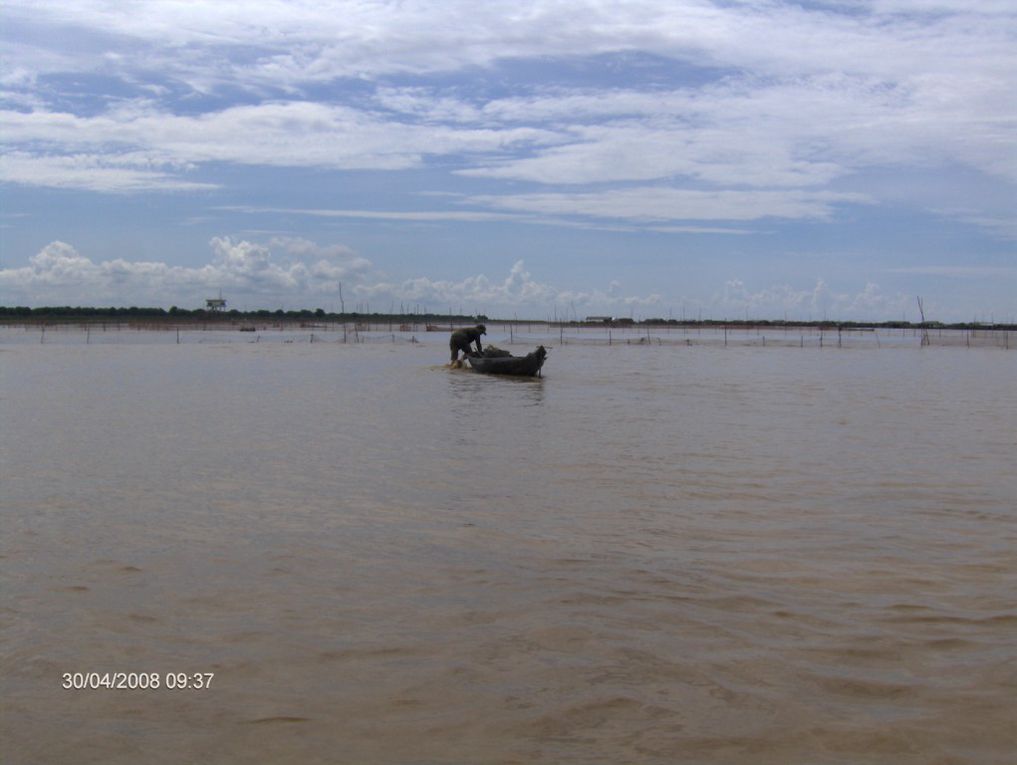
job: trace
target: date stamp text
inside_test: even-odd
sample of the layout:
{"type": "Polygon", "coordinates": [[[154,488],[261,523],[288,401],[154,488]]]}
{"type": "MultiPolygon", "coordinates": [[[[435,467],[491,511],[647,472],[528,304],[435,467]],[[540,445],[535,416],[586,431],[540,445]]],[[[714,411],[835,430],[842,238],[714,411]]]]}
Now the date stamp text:
{"type": "Polygon", "coordinates": [[[67,672],[62,674],[61,685],[63,689],[71,690],[209,690],[215,673],[206,672],[67,672]]]}

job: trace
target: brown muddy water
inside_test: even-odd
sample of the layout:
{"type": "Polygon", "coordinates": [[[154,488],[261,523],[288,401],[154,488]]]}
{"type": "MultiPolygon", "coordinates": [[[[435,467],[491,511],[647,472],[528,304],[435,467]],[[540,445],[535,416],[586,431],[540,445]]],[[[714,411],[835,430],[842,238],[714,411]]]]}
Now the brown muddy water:
{"type": "Polygon", "coordinates": [[[876,349],[553,347],[542,380],[506,380],[442,368],[444,342],[413,346],[305,344],[23,346],[0,349],[2,559],[0,760],[6,763],[384,763],[412,765],[494,763],[1012,763],[1017,746],[1017,395],[1017,353],[985,349],[876,349]],[[160,688],[63,688],[64,678],[118,672],[157,678],[160,688]],[[167,688],[180,674],[212,673],[210,688],[167,688]]]}

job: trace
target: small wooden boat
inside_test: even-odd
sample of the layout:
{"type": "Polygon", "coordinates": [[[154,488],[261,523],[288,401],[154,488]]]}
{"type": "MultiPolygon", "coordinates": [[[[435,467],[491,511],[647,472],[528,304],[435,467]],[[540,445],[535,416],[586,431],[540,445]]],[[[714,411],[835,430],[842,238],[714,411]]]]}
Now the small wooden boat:
{"type": "Polygon", "coordinates": [[[533,352],[524,356],[513,356],[506,351],[490,348],[480,354],[475,353],[467,355],[467,359],[474,370],[481,373],[517,376],[538,376],[547,356],[547,350],[541,345],[533,352]]]}

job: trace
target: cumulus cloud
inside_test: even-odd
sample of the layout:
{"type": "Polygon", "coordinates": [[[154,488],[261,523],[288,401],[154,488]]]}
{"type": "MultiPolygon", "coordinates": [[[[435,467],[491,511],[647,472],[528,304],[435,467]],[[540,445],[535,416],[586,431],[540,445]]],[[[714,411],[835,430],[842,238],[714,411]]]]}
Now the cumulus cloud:
{"type": "Polygon", "coordinates": [[[0,295],[9,303],[94,305],[109,301],[163,305],[168,301],[182,305],[200,304],[204,297],[220,289],[253,299],[282,296],[307,300],[338,294],[341,280],[357,280],[371,267],[368,261],[339,246],[325,247],[289,240],[275,243],[296,257],[277,259],[269,246],[228,237],[216,237],[211,240],[212,257],[209,263],[200,267],[175,266],[159,261],[129,261],[121,258],[96,262],[65,242],[52,242],[30,258],[25,267],[0,269],[0,295]]]}
{"type": "Polygon", "coordinates": [[[812,288],[798,289],[785,284],[755,290],[749,289],[742,280],[729,280],[708,304],[714,318],[751,319],[787,317],[792,320],[885,320],[889,317],[895,317],[911,305],[912,298],[901,293],[885,295],[878,284],[869,281],[858,293],[832,291],[823,279],[818,279],[812,288]]]}
{"type": "Polygon", "coordinates": [[[394,282],[380,277],[370,262],[343,245],[323,246],[303,238],[275,237],[265,244],[223,236],[210,240],[212,256],[208,264],[198,267],[180,267],[157,261],[91,260],[66,242],[54,241],[31,257],[28,266],[0,270],[0,303],[96,305],[111,301],[121,304],[200,306],[205,298],[221,289],[233,305],[261,308],[280,303],[310,307],[335,306],[341,287],[349,300],[377,304],[411,304],[441,311],[452,304],[504,316],[518,311],[530,316],[541,315],[555,305],[598,308],[646,308],[660,304],[660,295],[626,295],[616,281],[605,290],[579,291],[559,288],[535,279],[519,259],[502,280],[478,273],[458,281],[432,279],[422,275],[394,282]]]}
{"type": "Polygon", "coordinates": [[[575,306],[601,309],[613,307],[645,307],[659,305],[661,298],[656,294],[642,296],[622,295],[620,286],[615,283],[606,291],[598,290],[582,291],[563,289],[534,279],[526,269],[523,260],[514,263],[505,279],[493,280],[484,275],[469,276],[460,281],[440,280],[418,277],[396,283],[382,282],[371,285],[363,284],[356,288],[357,294],[370,299],[388,297],[403,301],[434,306],[450,304],[476,306],[480,312],[491,312],[502,316],[521,311],[529,311],[529,316],[539,316],[556,306],[575,306]]]}

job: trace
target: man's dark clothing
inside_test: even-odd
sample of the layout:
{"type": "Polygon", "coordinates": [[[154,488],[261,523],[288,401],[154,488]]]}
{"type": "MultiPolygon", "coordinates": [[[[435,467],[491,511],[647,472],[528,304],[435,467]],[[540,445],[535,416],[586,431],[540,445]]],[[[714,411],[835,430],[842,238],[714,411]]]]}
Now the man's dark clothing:
{"type": "Polygon", "coordinates": [[[466,355],[471,354],[471,343],[475,343],[477,353],[483,352],[480,336],[486,331],[484,327],[479,326],[477,327],[460,329],[453,332],[450,339],[451,361],[455,362],[457,360],[459,351],[461,351],[466,355]]]}

